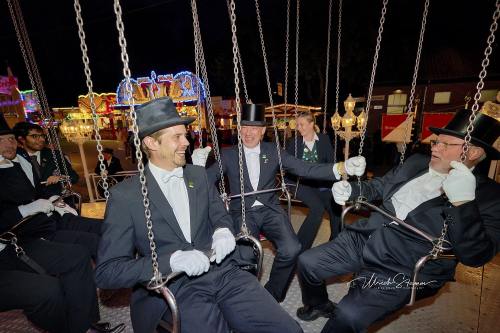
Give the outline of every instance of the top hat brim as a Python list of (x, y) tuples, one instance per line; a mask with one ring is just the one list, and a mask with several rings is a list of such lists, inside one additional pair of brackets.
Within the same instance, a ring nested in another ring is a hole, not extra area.
[(187, 125), (193, 122), (197, 118), (193, 117), (183, 117), (175, 119), (170, 119), (156, 123), (155, 125), (145, 128), (139, 132), (139, 136), (141, 140), (142, 139), (147, 136), (152, 134), (162, 129), (178, 125)]
[(14, 134), (12, 133), (14, 133), (13, 130), (9, 129), (0, 129), (0, 135)]
[(245, 120), (241, 120), (241, 125), (244, 126), (265, 126), (268, 124), (264, 121), (257, 121)]
[[(494, 160), (500, 160), (500, 152), (495, 148), (489, 144), (481, 140), (477, 139), (473, 137), (471, 139), (471, 143), (484, 149), (486, 152), (488, 158)], [(463, 133), (451, 130), (444, 128), (429, 127), (430, 131), (437, 135), (443, 134), (453, 136), (461, 139), (465, 139)]]

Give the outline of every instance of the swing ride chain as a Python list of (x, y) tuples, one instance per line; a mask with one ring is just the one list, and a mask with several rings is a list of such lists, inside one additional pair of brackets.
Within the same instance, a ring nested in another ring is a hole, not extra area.
[(200, 44), (199, 40), (201, 39), (199, 35), (199, 24), (197, 12), (196, 4), (195, 0), (191, 0), (191, 4), (193, 19), (194, 44), (195, 52), (195, 73), (197, 80), (196, 86), (198, 97), (196, 106), (199, 135), (198, 139), (200, 148), (203, 148), (203, 139), (201, 111), (201, 104), (200, 77), (200, 48)]
[(156, 245), (154, 239), (153, 227), (151, 217), (151, 213), (149, 206), (148, 190), (147, 188), (141, 149), (140, 148), (139, 131), (137, 123), (137, 115), (134, 108), (134, 102), (131, 80), (131, 74), (129, 66), (129, 59), (127, 51), (127, 44), (124, 32), (124, 26), (122, 18), (122, 10), (119, 0), (114, 0), (114, 10), (116, 17), (116, 25), (119, 35), (119, 43), (121, 50), (121, 59), (123, 63), (123, 73), (126, 82), (125, 86), (126, 96), (130, 109), (130, 119), (131, 117), (134, 136), (134, 143), (136, 148), (136, 155), (139, 173), (139, 179), (141, 186), (141, 190), (143, 198), (144, 212), (146, 220), (147, 233), (151, 254), (153, 275), (147, 288), (153, 289), (162, 283), (162, 277), (160, 272), (157, 258)]
[(328, 92), (329, 74), (330, 52), (331, 25), (332, 11), (332, 6), (333, 0), (329, 0), (328, 22), (327, 44), (326, 59), (325, 87), (324, 96), (324, 101), (323, 124), (323, 132), (325, 135), (326, 131), (327, 108), (328, 104)]
[[(34, 98), (41, 112), (45, 119), (51, 119), (50, 112), (48, 116), (46, 111), (48, 106), (42, 106), (41, 101), (43, 102), (40, 89), (43, 89), (43, 86), (37, 86), (37, 82), (33, 76), (35, 71), (38, 70), (34, 58), (29, 56), (29, 52), (33, 53), (27, 32), (25, 27), (23, 27), (24, 21), (21, 10), (17, 1), (18, 0), (7, 0), (8, 6), (15, 29), (22, 55), (24, 60), (31, 85), (33, 89)], [(61, 175), (61, 172), (55, 151), (54, 150), (54, 145), (52, 139), (56, 135), (54, 129), (47, 125), (48, 133), (47, 138), (56, 169), (56, 174)], [(64, 156), (60, 148), (58, 140), (56, 140), (60, 150), (62, 164), (66, 173), (63, 182), (65, 188), (71, 186), (71, 182), (69, 181), (68, 174), (64, 160)]]
[[(358, 156), (362, 156), (365, 137), (369, 114), (371, 101), (372, 98), (373, 88), (378, 61), (378, 59), (382, 37), (383, 30), (385, 21), (385, 17), (387, 10), (388, 0), (383, 0), (383, 4), (381, 14), (379, 25), (373, 62), (372, 69), (369, 86), (365, 110), (366, 116), (366, 120), (362, 127), (360, 135), (360, 144), (358, 152)], [(359, 196), (362, 197), (362, 190), (361, 177), (357, 176), (357, 183), (359, 187)]]
[(93, 88), (93, 83), (91, 77), (91, 71), (89, 63), (88, 50), (85, 39), (86, 37), (83, 27), (83, 21), (81, 13), (81, 6), (79, 0), (74, 0), (74, 7), (76, 14), (76, 19), (78, 27), (78, 32), (80, 40), (80, 46), (82, 53), (82, 59), (84, 66), (84, 70), (86, 78), (86, 82), (92, 115), (93, 125), (97, 148), (100, 172), (103, 182), (104, 193), (106, 201), (109, 199), (109, 185), (107, 179), (106, 169), (104, 164), (103, 147), (101, 143), (102, 141), (98, 126), (98, 116), (96, 110)]
[[(245, 101), (248, 105), (250, 103), (248, 95), (247, 88), (244, 71), (242, 61), (241, 55), (239, 47), (238, 41), (236, 41), (236, 44), (238, 59), (241, 75), (245, 99)], [(226, 0), (226, 2), (228, 10), (229, 15), (231, 15), (230, 10), (230, 5), (229, 0)]]
[(423, 15), (422, 20), (420, 33), (415, 64), (413, 75), (411, 88), (409, 100), (407, 110), (407, 115), (405, 128), (403, 134), (403, 144), (401, 153), (400, 158), (400, 165), (403, 165), (405, 159), (405, 155), (407, 147), (407, 142), (408, 130), (410, 126), (410, 121), (412, 113), (414, 99), (417, 80), (421, 55), (427, 19), (430, 0), (426, 0), (425, 2)]
[(288, 107), (287, 103), (288, 91), (288, 72), (289, 50), (289, 30), (290, 4), (290, 0), (287, 0), (287, 8), (286, 29), (285, 62), (285, 69), (284, 92), (284, 117), (286, 125), (283, 136), (283, 149), (287, 148), (286, 147), (287, 135), (287, 130), (289, 126), (289, 122), (287, 119), (287, 111)]
[(232, 37), (233, 65), (235, 92), (235, 104), (237, 116), (237, 124), (238, 146), (239, 177), (240, 182), (241, 204), (242, 223), (241, 228), (241, 234), (245, 235), (249, 235), (249, 232), (246, 223), (245, 198), (244, 193), (243, 159), (243, 149), (241, 133), (241, 111), (239, 83), (239, 78), (238, 71), (239, 73), (237, 50), (237, 39), (236, 34), (237, 30), (236, 23), (235, 4), (235, 0), (230, 0), (230, 13)]
[[(336, 72), (336, 94), (335, 111), (338, 112), (339, 98), (340, 75), (340, 71), (341, 39), (342, 17), (342, 0), (339, 0), (339, 11), (338, 24), (337, 47)], [(334, 128), (334, 153), (333, 162), (336, 163), (337, 161), (337, 157), (336, 155), (338, 143), (338, 136)], [(332, 126), (333, 128), (333, 123)]]
[(270, 105), (272, 113), (273, 125), (276, 146), (279, 165), (282, 191), (286, 191), (286, 183), (284, 178), (284, 174), (281, 156), (281, 153), (277, 128), (277, 123), (275, 115), (274, 105), (273, 101), (268, 68), (267, 59), (264, 40), (263, 31), (261, 20), (258, 0), (255, 0), (257, 20), (260, 40), (264, 63), (268, 95), (270, 101)]
[(193, 19), (194, 23), (196, 20), (195, 37), (196, 41), (195, 42), (198, 46), (199, 63), (205, 89), (206, 97), (206, 103), (208, 110), (208, 117), (212, 140), (214, 155), (219, 168), (220, 178), (219, 186), (222, 194), (222, 198), (225, 203), (227, 200), (227, 195), (225, 187), (224, 176), (220, 154), (218, 139), (216, 134), (216, 130), (213, 107), (211, 100), (210, 88), (208, 78), (201, 35), (201, 31), (199, 25), (196, 2), (195, 0), (191, 0)]
[(297, 152), (298, 146), (298, 142), (297, 144), (298, 136), (297, 124), (298, 116), (298, 98), (299, 76), (298, 78), (299, 72), (299, 44), (300, 10), (300, 0), (297, 0), (296, 13), (296, 32), (295, 55), (295, 98), (294, 102), (295, 106), (295, 131), (294, 129), (295, 139), (294, 156), (297, 157), (298, 151)]
[[(464, 140), (465, 142), (462, 149), (461, 158), (461, 163), (465, 162), (467, 153), (470, 146), (471, 138), (471, 134), (474, 129), (474, 124), (479, 108), (479, 101), (481, 97), (481, 92), (484, 87), (484, 80), (487, 74), (487, 68), (490, 62), (489, 57), (492, 52), (492, 45), (495, 39), (495, 33), (498, 27), (498, 23), (497, 22), (500, 17), (500, 0), (496, 0), (496, 9), (493, 15), (493, 21), (490, 27), (490, 34), (487, 40), (487, 46), (484, 52), (484, 58), (481, 64), (482, 69), (479, 75), (479, 81), (476, 87), (477, 90), (474, 96), (474, 103), (472, 108), (472, 112), (469, 118), (469, 122)], [(435, 257), (442, 252), (442, 244), (445, 238), (450, 218), (447, 217), (444, 221), (441, 235), (429, 254)]]
[(500, 17), (500, 0), (496, 0), (496, 9), (493, 15), (493, 21), (490, 27), (490, 34), (487, 40), (487, 46), (484, 52), (484, 58), (481, 64), (482, 69), (479, 75), (479, 81), (476, 87), (477, 90), (474, 96), (474, 103), (472, 107), (472, 112), (469, 118), (469, 126), (468, 124), (466, 135), (464, 139), (465, 143), (462, 150), (461, 159), (462, 163), (466, 160), (466, 156), (470, 146), (471, 138), (471, 134), (474, 128), (473, 125), (477, 116), (479, 108), (479, 101), (481, 97), (481, 92), (484, 87), (484, 79), (488, 73), (486, 69), (488, 66), (490, 61), (489, 58), (492, 52), (492, 45), (495, 40), (495, 33), (498, 27), (498, 22), (497, 22)]

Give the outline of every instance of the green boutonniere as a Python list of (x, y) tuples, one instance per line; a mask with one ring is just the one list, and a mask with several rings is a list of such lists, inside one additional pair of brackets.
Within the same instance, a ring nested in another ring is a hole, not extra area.
[(305, 153), (309, 152), (309, 149), (308, 148), (304, 148), (304, 152), (307, 152)]
[(188, 181), (188, 187), (190, 188), (194, 188), (194, 184), (193, 181), (189, 180)]

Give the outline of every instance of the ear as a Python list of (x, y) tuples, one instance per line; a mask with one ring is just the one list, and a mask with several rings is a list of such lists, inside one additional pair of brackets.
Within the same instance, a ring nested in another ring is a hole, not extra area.
[(159, 148), (159, 142), (153, 138), (149, 136), (146, 136), (143, 140), (144, 145), (151, 151), (157, 151)]
[(468, 158), (471, 162), (475, 162), (479, 159), (485, 154), (486, 154), (483, 148), (475, 146), (473, 146), (469, 148), (468, 154)]
[(261, 131), (261, 135), (264, 135), (266, 131), (266, 127), (262, 127)]

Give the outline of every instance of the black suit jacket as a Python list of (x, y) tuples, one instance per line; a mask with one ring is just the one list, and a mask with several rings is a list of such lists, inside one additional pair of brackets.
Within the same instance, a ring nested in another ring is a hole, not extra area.
[[(316, 145), (318, 157), (318, 163), (334, 163), (334, 151), (332, 146), (330, 142), (330, 138), (326, 134), (318, 133), (317, 135), (319, 140), (316, 141)], [(305, 185), (318, 188), (319, 187), (324, 187), (328, 188), (332, 186), (332, 183), (330, 182), (319, 181), (311, 179), (300, 179), (300, 185)], [(298, 135), (297, 140), (297, 158), (301, 159), (304, 151), (305, 144), (302, 136)], [(286, 150), (290, 155), (295, 156), (295, 136), (287, 140), (286, 146)], [(287, 174), (287, 183), (296, 183), (297, 179), (296, 175)]]
[[(318, 164), (305, 162), (289, 154), (285, 151), (281, 151), (281, 155), (283, 167), (286, 171), (299, 176), (307, 178), (335, 181), (333, 170), (333, 164)], [(276, 174), (279, 173), (279, 164), (276, 146), (274, 143), (266, 142), (260, 142), (260, 174), (258, 186), (258, 190), (271, 189), (276, 187)], [(223, 170), (228, 179), (232, 195), (240, 193), (239, 169), (238, 156), (238, 146), (222, 149), (221, 156)], [(275, 209), (279, 208), (278, 192), (271, 192), (269, 193), (254, 195), (245, 197), (245, 207), (250, 208), (256, 200), (270, 208)], [(254, 191), (251, 184), (246, 164), (244, 153), (243, 154), (244, 186), (245, 193)], [(207, 169), (209, 180), (213, 183), (220, 179), (220, 173), (217, 163)], [(230, 208), (232, 213), (237, 213), (240, 209), (240, 199), (232, 199), (230, 202)]]
[[(112, 156), (111, 161), (109, 165), (105, 160), (104, 162), (105, 168), (108, 172), (108, 175), (113, 175), (119, 172), (123, 171), (119, 158)], [(99, 175), (100, 175), (100, 162), (98, 161), (96, 166), (95, 169), (95, 173)]]
[[(455, 208), (443, 195), (424, 202), (409, 213), (405, 221), (418, 228), (436, 237), (441, 234), (444, 218), (450, 219), (446, 238), (452, 243), (454, 253), (460, 262), (466, 265), (475, 267), (483, 265), (493, 258), (500, 248), (500, 184), (482, 175), (477, 175), (476, 199)], [(432, 247), (431, 243), (424, 240), (400, 226), (389, 225), (389, 220), (378, 213), (372, 213), (368, 220), (362, 220), (346, 228), (363, 233), (368, 237), (363, 253), (365, 265), (372, 270), (407, 274), (411, 276), (416, 261), (421, 257), (428, 254)], [(396, 167), (384, 176), (362, 183), (363, 194), (369, 201), (382, 200), (382, 207), (395, 214), (395, 210), (391, 200), (393, 194), (409, 181), (428, 172), (430, 157), (417, 154), (412, 156), (401, 166)], [(452, 280), (457, 262), (450, 260), (439, 260), (427, 263), (421, 272), (424, 280)], [(351, 199), (357, 198), (360, 189), (355, 181), (351, 183), (353, 189)]]
[[(20, 169), (13, 167), (7, 168), (0, 168), (0, 183), (2, 184), (0, 194), (0, 233), (9, 230), (22, 219), (18, 206), (30, 203), (41, 197), (42, 188), (39, 186), (34, 187), (24, 172)], [(34, 238), (47, 236), (55, 231), (55, 225), (51, 219), (45, 214), (39, 214), (27, 223), (16, 229), (15, 233), (20, 238)], [(35, 180), (35, 184), (39, 184), (39, 180), (34, 174)]]
[[(138, 176), (134, 176), (113, 187), (107, 204), (106, 213), (98, 254), (96, 272), (96, 280), (98, 287), (108, 289), (135, 287), (131, 302), (131, 316), (134, 328), (137, 332), (153, 332), (162, 315), (168, 309), (165, 301), (156, 294), (148, 291), (142, 285), (152, 278), (151, 252), (147, 235), (141, 187)], [(190, 209), (191, 233), (191, 243), (185, 239), (173, 211), (147, 166), (146, 174), (153, 228), (160, 271), (165, 275), (171, 273), (170, 260), (171, 254), (178, 250), (196, 250), (204, 251), (211, 248), (213, 232), (218, 228), (228, 227), (234, 233), (232, 219), (228, 214), (213, 184), (209, 183), (204, 168), (187, 164), (184, 168), (184, 179), (188, 193)], [(168, 286), (174, 294), (189, 278), (183, 275)], [(222, 264), (227, 265), (232, 263), (232, 259), (228, 258)]]

